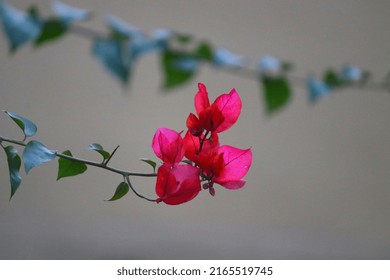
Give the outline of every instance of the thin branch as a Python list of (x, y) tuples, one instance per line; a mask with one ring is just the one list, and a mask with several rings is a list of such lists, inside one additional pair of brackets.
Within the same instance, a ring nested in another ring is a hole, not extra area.
[(25, 145), (27, 144), (22, 141), (20, 141), (12, 139), (6, 137), (0, 136), (0, 143), (4, 141), (5, 142), (16, 144), (22, 146), (27, 146)]
[(150, 199), (139, 194), (133, 187), (130, 181), (129, 175), (126, 175), (125, 178), (129, 186), (132, 190), (134, 194), (143, 199), (148, 200), (146, 201), (156, 202), (156, 200), (154, 199)]
[[(107, 166), (107, 162), (96, 162), (75, 157), (56, 152), (57, 157), (66, 159), (72, 161), (86, 164), (87, 165), (93, 166), (107, 170), (121, 175), (126, 179), (128, 183), (130, 188), (131, 188), (135, 195), (148, 201), (155, 201), (155, 200), (147, 198), (139, 194), (134, 188), (131, 184), (129, 178), (130, 176), (143, 177), (156, 177), (157, 175), (155, 172), (151, 173), (145, 173), (131, 172)], [(25, 147), (27, 145), (24, 141), (20, 141), (1, 136), (0, 137), (0, 141), (1, 147), (3, 142), (6, 142), (14, 144)], [(113, 155), (119, 146), (118, 146), (111, 155)]]
[(85, 27), (78, 25), (72, 24), (74, 25), (71, 25), (70, 31), (75, 35), (93, 40), (94, 39), (105, 39), (108, 37), (106, 33), (101, 32)]
[[(124, 176), (128, 176), (149, 177), (155, 177), (158, 175), (155, 173), (145, 173), (131, 172), (111, 167), (101, 163), (102, 162), (97, 162), (86, 160), (84, 159), (71, 156), (56, 152), (57, 157), (66, 159), (77, 162), (83, 163), (92, 166), (108, 170), (115, 173), (120, 174)], [(27, 145), (25, 142), (12, 139), (6, 137), (0, 136), (0, 142), (6, 142), (16, 144), (21, 146), (25, 146)]]
[[(224, 72), (245, 78), (252, 79), (258, 79), (262, 76), (259, 70), (247, 67), (219, 67), (216, 69), (226, 71)], [(387, 80), (380, 82), (367, 81), (363, 82), (348, 83), (346, 86), (361, 89), (365, 89), (370, 90), (381, 91), (385, 90), (390, 92), (390, 81), (388, 77)], [(306, 85), (307, 81), (305, 77), (290, 75), (292, 74), (285, 74), (284, 77), (290, 82), (295, 84)], [(214, 69), (217, 67), (213, 67)]]
[(62, 158), (77, 162), (83, 163), (89, 165), (108, 170), (109, 171), (126, 176), (150, 177), (155, 177), (158, 175), (155, 173), (143, 173), (131, 172), (114, 168), (111, 167), (104, 164), (100, 162), (95, 162), (75, 157), (67, 155), (60, 153), (56, 153), (56, 156)]
[(107, 159), (108, 160), (103, 161), (103, 164), (105, 165), (109, 164), (108, 163), (116, 152), (118, 150), (119, 146), (119, 144), (110, 155)]

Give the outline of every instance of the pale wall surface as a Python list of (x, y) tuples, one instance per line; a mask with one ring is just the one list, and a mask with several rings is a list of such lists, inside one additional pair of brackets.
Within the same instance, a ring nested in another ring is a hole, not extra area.
[[(267, 118), (262, 109), (263, 103), (257, 81), (206, 68), (188, 85), (167, 93), (160, 92), (161, 79), (157, 54), (139, 60), (129, 89), (124, 89), (91, 58), (89, 41), (72, 35), (61, 41), (40, 49), (25, 47), (14, 56), (9, 55), (5, 38), (0, 35), (0, 108), (26, 115), (38, 124), (37, 138), (52, 149), (69, 150), (80, 156), (98, 160), (98, 156), (84, 149), (89, 143), (98, 142), (109, 150), (120, 144), (120, 150), (112, 162), (113, 166), (136, 171), (149, 171), (137, 158), (154, 157), (150, 144), (157, 127), (164, 126), (179, 130), (185, 129), (185, 118), (192, 109), (197, 80), (207, 85), (212, 98), (235, 87), (243, 98), (243, 112), (236, 126), (222, 136), (222, 141), (242, 148), (252, 146), (253, 162), (246, 187), (236, 192), (218, 188), (215, 199), (203, 192), (192, 202), (176, 207), (152, 204), (131, 195), (112, 203), (103, 201), (111, 196), (121, 178), (113, 174), (92, 168), (84, 175), (56, 182), (56, 163), (42, 165), (23, 178), (22, 186), (10, 203), (6, 157), (0, 154), (0, 259), (313, 259), (370, 259), (390, 257), (390, 116), (390, 93), (353, 90), (338, 92), (314, 106), (309, 105), (302, 85), (296, 85), (292, 102), (282, 113)], [(390, 68), (389, 1), (287, 1), (283, 0), (261, 1), (137, 1), (69, 0), (68, 4), (93, 9), (96, 17), (86, 25), (105, 31), (103, 21), (106, 14), (112, 13), (148, 31), (158, 27), (167, 27), (192, 34), (254, 59), (268, 53), (296, 64), (295, 74), (303, 76), (311, 72), (319, 74), (328, 66), (338, 68), (350, 62), (372, 71), (375, 78), (380, 79)], [(154, 197), (154, 179), (136, 179), (134, 183), (139, 191)], [(20, 137), (18, 130), (5, 118), (0, 118), (0, 135)], [(32, 0), (9, 1), (18, 8), (26, 8)], [(38, 1), (43, 13), (50, 13), (48, 1)]]

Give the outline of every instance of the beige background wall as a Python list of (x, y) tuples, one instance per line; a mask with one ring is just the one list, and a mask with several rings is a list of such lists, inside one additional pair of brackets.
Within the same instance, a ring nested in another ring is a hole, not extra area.
[[(131, 86), (125, 90), (90, 57), (90, 41), (71, 35), (63, 40), (40, 49), (25, 47), (14, 56), (10, 56), (5, 38), (0, 35), (0, 108), (26, 115), (38, 124), (37, 138), (52, 149), (64, 150), (69, 149), (78, 156), (99, 160), (99, 156), (84, 149), (89, 143), (98, 142), (109, 150), (120, 144), (120, 150), (112, 162), (113, 166), (136, 171), (148, 171), (148, 167), (136, 159), (143, 157), (154, 157), (150, 144), (157, 126), (165, 126), (180, 130), (185, 128), (185, 119), (193, 107), (193, 98), (198, 80), (206, 84), (212, 98), (235, 87), (243, 99), (243, 112), (236, 126), (222, 136), (222, 141), (242, 148), (253, 147), (253, 162), (246, 187), (238, 191), (229, 191), (218, 187), (214, 198), (203, 192), (192, 202), (176, 207), (152, 204), (130, 195), (117, 202), (105, 202), (113, 193), (121, 178), (108, 172), (92, 168), (84, 175), (56, 181), (57, 163), (42, 165), (23, 178), (22, 185), (11, 202), (6, 158), (0, 154), (0, 259), (112, 259), (144, 258), (205, 259), (318, 259), (390, 258), (390, 147), (390, 94), (382, 91), (343, 90), (313, 106), (309, 105), (303, 85), (295, 85), (293, 100), (284, 111), (268, 118), (262, 109), (263, 103), (257, 81), (205, 68), (192, 83), (171, 92), (160, 92), (161, 79), (157, 54), (140, 59), (133, 74)], [(95, 18), (86, 24), (97, 30), (105, 30), (103, 21), (106, 14), (112, 13), (148, 31), (160, 26), (190, 33), (253, 59), (268, 53), (296, 64), (295, 75), (304, 76), (311, 72), (321, 75), (327, 66), (338, 68), (349, 62), (370, 70), (375, 78), (381, 79), (390, 69), (389, 1), (310, 1), (306, 0), (288, 1), (180, 1), (70, 0), (66, 3), (94, 10)], [(133, 182), (139, 191), (154, 197), (154, 179), (137, 179)], [(0, 135), (20, 137), (18, 129), (5, 118), (0, 118)], [(9, 2), (24, 10), (33, 0), (16, 0)], [(48, 1), (35, 1), (45, 15), (50, 13)]]

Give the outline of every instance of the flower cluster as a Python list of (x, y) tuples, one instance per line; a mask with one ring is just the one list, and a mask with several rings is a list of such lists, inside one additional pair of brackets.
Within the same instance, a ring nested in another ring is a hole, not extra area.
[[(195, 101), (196, 114), (190, 113), (186, 121), (187, 131), (183, 137), (183, 133), (167, 128), (160, 128), (156, 131), (152, 143), (152, 147), (155, 153), (163, 162), (157, 171), (156, 192), (159, 198), (155, 201), (173, 205), (184, 203), (196, 197), (201, 190), (201, 183), (204, 189), (208, 189), (210, 194), (214, 197), (215, 193), (214, 184), (218, 184), (228, 189), (238, 189), (244, 186), (245, 182), (242, 178), (247, 174), (252, 162), (252, 153), (250, 149), (241, 149), (227, 145), (220, 145), (218, 134), (232, 127), (240, 115), (242, 103), (238, 94), (234, 88), (227, 94), (221, 94), (211, 105), (205, 85), (199, 83)], [(184, 156), (188, 160), (183, 160)]]

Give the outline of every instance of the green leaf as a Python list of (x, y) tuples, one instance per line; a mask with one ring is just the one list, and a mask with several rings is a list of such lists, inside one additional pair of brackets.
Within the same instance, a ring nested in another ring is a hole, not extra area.
[(92, 52), (93, 56), (100, 61), (100, 62), (108, 72), (118, 79), (124, 84), (128, 84), (130, 78), (133, 61), (133, 58), (130, 51), (127, 43), (111, 38), (107, 39), (99, 38), (95, 38), (93, 41)]
[(104, 150), (102, 146), (101, 145), (97, 143), (93, 143), (93, 144), (88, 145), (87, 149), (89, 150), (93, 150), (97, 152), (102, 155), (103, 159), (105, 160), (109, 158), (110, 157), (110, 153)]
[(200, 42), (194, 54), (195, 56), (207, 61), (212, 61), (214, 56), (213, 53), (213, 49), (209, 43), (207, 42)]
[(5, 111), (4, 112), (9, 115), (14, 122), (22, 129), (25, 136), (28, 137), (34, 136), (37, 130), (37, 126), (34, 123), (27, 119), (17, 114), (11, 112)]
[(194, 75), (196, 71), (195, 70), (187, 69), (188, 70), (181, 69), (174, 64), (176, 64), (189, 58), (189, 55), (183, 53), (170, 51), (166, 51), (161, 54), (163, 72), (164, 74), (164, 78), (163, 89), (170, 89), (183, 84), (191, 79)]
[(191, 42), (192, 38), (192, 36), (187, 34), (176, 34), (175, 39), (177, 39), (178, 42), (182, 44), (186, 44)]
[(33, 140), (29, 142), (28, 142), (23, 152), (22, 158), (23, 158), (25, 170), (27, 174), (31, 169), (44, 163), (53, 160), (56, 156), (56, 151), (50, 150), (47, 148), (41, 143), (37, 141)]
[(121, 182), (116, 189), (115, 193), (111, 199), (105, 201), (113, 201), (117, 200), (121, 198), (128, 193), (129, 189), (129, 187), (127, 183), (125, 182)]
[(11, 52), (13, 53), (22, 46), (36, 39), (39, 35), (41, 31), (41, 23), (36, 14), (32, 14), (18, 9), (10, 5), (6, 1), (0, 0), (0, 21), (2, 24), (4, 34), (8, 40)]
[[(85, 163), (74, 161), (64, 158), (59, 158), (58, 163), (59, 163), (57, 179), (58, 180), (64, 177), (66, 177), (75, 176), (83, 173), (87, 170), (87, 166)], [(68, 150), (63, 152), (63, 154), (68, 156), (72, 156), (72, 153)]]
[(325, 83), (329, 85), (330, 87), (334, 88), (342, 85), (343, 83), (339, 76), (335, 71), (330, 69), (325, 72), (324, 77), (323, 79)]
[(61, 20), (57, 19), (49, 19), (44, 22), (42, 26), (42, 30), (39, 36), (35, 41), (35, 46), (39, 46), (45, 43), (56, 40), (60, 38), (64, 35), (65, 35), (67, 30), (68, 30), (67, 25), (62, 22)]
[(8, 146), (3, 148), (7, 156), (9, 171), (11, 188), (11, 192), (10, 199), (11, 199), (19, 187), (21, 183), (20, 169), (21, 163), (21, 159), (17, 153), (17, 149), (12, 146)]
[(152, 167), (154, 172), (155, 172), (155, 171), (157, 164), (157, 163), (152, 160), (145, 158), (140, 158), (140, 160), (148, 164)]
[(291, 92), (289, 84), (286, 78), (282, 77), (269, 77), (263, 76), (262, 79), (266, 109), (267, 113), (272, 113), (279, 110), (288, 104), (289, 99), (290, 101)]

